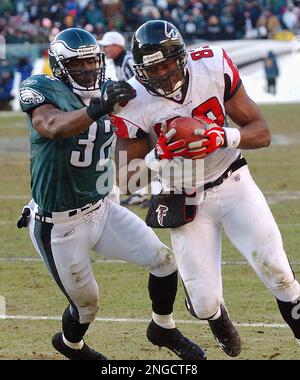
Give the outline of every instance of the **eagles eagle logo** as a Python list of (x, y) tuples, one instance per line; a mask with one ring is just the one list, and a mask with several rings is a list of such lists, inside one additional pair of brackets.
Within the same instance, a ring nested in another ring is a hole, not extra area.
[(29, 87), (24, 87), (20, 89), (20, 101), (25, 104), (39, 104), (44, 102), (45, 98), (44, 96), (37, 91)]

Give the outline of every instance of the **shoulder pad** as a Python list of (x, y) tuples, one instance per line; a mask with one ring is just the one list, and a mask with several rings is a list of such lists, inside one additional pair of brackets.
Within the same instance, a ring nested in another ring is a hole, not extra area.
[(45, 75), (33, 75), (22, 82), (20, 86), (19, 93), (19, 97), (21, 109), (25, 112), (31, 111), (38, 106), (44, 104), (52, 104), (57, 105), (57, 92), (63, 88), (66, 92), (66, 85), (60, 80), (54, 77), (49, 76)]

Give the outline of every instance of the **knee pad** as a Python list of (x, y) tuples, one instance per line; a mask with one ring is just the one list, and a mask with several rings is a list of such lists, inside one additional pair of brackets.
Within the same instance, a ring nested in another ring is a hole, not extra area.
[(177, 266), (176, 264), (174, 255), (170, 248), (166, 247), (164, 244), (157, 254), (153, 261), (153, 265), (151, 265), (149, 269), (151, 273), (155, 276), (159, 277), (163, 277), (167, 276), (171, 274), (177, 270)]

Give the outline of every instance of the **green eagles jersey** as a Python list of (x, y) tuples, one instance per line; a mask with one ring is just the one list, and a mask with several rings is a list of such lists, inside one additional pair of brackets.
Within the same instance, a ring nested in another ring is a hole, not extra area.
[(22, 82), (20, 89), (20, 104), (23, 111), (27, 113), (30, 135), (31, 163), (30, 167), (32, 195), (33, 199), (43, 211), (58, 212), (79, 208), (89, 203), (95, 202), (105, 197), (112, 189), (114, 178), (114, 171), (111, 159), (111, 147), (115, 136), (111, 128), (109, 120), (101, 119), (94, 123), (84, 132), (79, 135), (59, 140), (48, 139), (42, 136), (32, 127), (31, 113), (35, 108), (45, 104), (52, 104), (63, 111), (74, 111), (85, 106), (79, 97), (74, 94), (68, 86), (58, 79), (44, 75), (35, 75)]

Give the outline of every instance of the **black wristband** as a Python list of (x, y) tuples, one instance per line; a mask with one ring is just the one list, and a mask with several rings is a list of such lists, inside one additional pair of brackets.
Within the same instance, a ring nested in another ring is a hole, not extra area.
[(100, 114), (98, 110), (90, 109), (92, 108), (88, 106), (86, 109), (86, 112), (90, 119), (94, 120), (95, 121), (96, 121), (104, 115)]
[(99, 98), (92, 98), (89, 106), (87, 106), (86, 111), (87, 115), (93, 120), (96, 121), (102, 117), (106, 115), (112, 111), (112, 107), (109, 107), (108, 105), (103, 99)]

